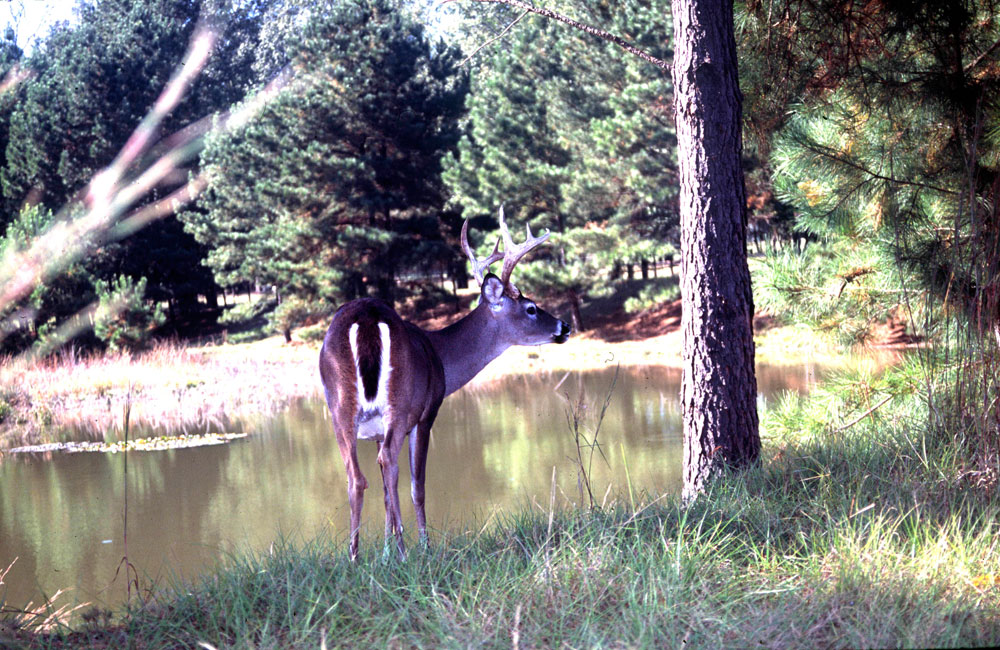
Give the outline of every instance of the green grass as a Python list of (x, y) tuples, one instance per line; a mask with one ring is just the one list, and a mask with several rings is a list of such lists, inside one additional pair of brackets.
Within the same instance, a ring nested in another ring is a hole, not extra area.
[(278, 544), (272, 552), (236, 554), (193, 585), (178, 586), (116, 615), (113, 624), (99, 616), (41, 634), (23, 629), (8, 634), (7, 644), (35, 648), (173, 647), (258, 648), (393, 647), (443, 648), (652, 647), (964, 647), (1000, 645), (1000, 501), (995, 482), (965, 470), (962, 448), (951, 434), (934, 435), (923, 428), (919, 398), (897, 399), (841, 432), (810, 417), (810, 411), (831, 409), (824, 399), (788, 399), (765, 417), (765, 460), (761, 467), (715, 484), (710, 492), (685, 508), (674, 497), (645, 498), (646, 505), (631, 509), (627, 495), (606, 509), (544, 512), (536, 507), (501, 517), (478, 531), (436, 534), (429, 549), (412, 548), (408, 561), (382, 560), (381, 543), (370, 540), (357, 564), (348, 563), (342, 538)]

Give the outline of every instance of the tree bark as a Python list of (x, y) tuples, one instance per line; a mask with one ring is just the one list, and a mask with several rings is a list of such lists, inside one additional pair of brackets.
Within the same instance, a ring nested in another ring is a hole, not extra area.
[(685, 442), (683, 495), (687, 500), (704, 490), (706, 484), (727, 469), (744, 467), (758, 460), (760, 452), (752, 330), (753, 303), (746, 251), (747, 223), (745, 190), (741, 159), (741, 95), (738, 83), (732, 0), (672, 0), (675, 45), (673, 69), (680, 184), (681, 238), (681, 276), (683, 351), (682, 404)]

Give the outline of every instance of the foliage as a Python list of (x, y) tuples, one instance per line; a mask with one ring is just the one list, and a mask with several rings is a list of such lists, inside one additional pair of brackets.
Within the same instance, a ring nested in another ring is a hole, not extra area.
[[(777, 250), (756, 262), (755, 304), (758, 308), (793, 322), (800, 322), (846, 346), (870, 343), (880, 325), (894, 319), (918, 327), (918, 334), (931, 334), (917, 314), (907, 313), (900, 309), (901, 291), (899, 270), (892, 258), (886, 259), (886, 250), (872, 247), (869, 242), (842, 238), (819, 242), (799, 251), (789, 247)], [(919, 286), (911, 275), (907, 288), (919, 297)]]
[[(18, 100), (18, 88), (15, 81), (18, 77), (18, 65), (23, 56), (23, 51), (16, 45), (16, 35), (13, 29), (8, 27), (0, 40), (0, 78), (6, 87), (0, 89), (0, 154), (5, 153), (9, 140), (10, 120)], [(17, 206), (8, 200), (4, 192), (0, 191), (0, 231), (5, 229), (11, 217), (18, 212)]]
[[(14, 111), (2, 175), (4, 195), (22, 202), (30, 195), (51, 209), (57, 209), (74, 199), (74, 194), (111, 161), (156, 100), (180, 62), (204, 8), (199, 0), (92, 0), (79, 6), (79, 19), (74, 25), (59, 24), (24, 63), (36, 76), (25, 84), (24, 97)], [(213, 57), (197, 84), (164, 124), (164, 131), (169, 134), (214, 111), (226, 108), (243, 95), (250, 80), (254, 36), (235, 9), (224, 3), (215, 3), (213, 20), (232, 31), (223, 34), (220, 56)], [(255, 3), (244, 3), (243, 11), (251, 11)]]
[(626, 299), (624, 306), (627, 313), (636, 313), (661, 304), (675, 301), (680, 298), (680, 290), (679, 283), (676, 278), (663, 280), (646, 284), (639, 290), (638, 295)]
[[(823, 242), (815, 253), (782, 256), (763, 265), (770, 308), (828, 329), (840, 329), (851, 339), (864, 339), (874, 321), (894, 313), (905, 317), (911, 333), (924, 336), (962, 360), (963, 371), (945, 374), (957, 382), (938, 395), (927, 396), (938, 426), (958, 430), (975, 420), (985, 446), (976, 445), (982, 462), (995, 465), (1000, 443), (1000, 417), (997, 326), (1000, 321), (1000, 255), (997, 205), (1000, 173), (1000, 115), (995, 99), (1000, 91), (1000, 21), (991, 0), (973, 0), (945, 5), (937, 2), (842, 3), (819, 0), (790, 0), (779, 4), (747, 3), (744, 38), (761, 44), (748, 68), (771, 69), (782, 90), (765, 100), (764, 85), (748, 92), (768, 105), (775, 130), (770, 140), (775, 192), (795, 209), (797, 227)], [(925, 355), (928, 375), (940, 372), (936, 355)]]
[[(519, 276), (529, 291), (542, 291), (567, 298), (573, 308), (574, 329), (582, 329), (581, 299), (609, 290), (612, 279), (608, 273), (615, 261), (661, 257), (674, 251), (666, 242), (672, 238), (676, 220), (673, 124), (670, 119), (671, 84), (660, 70), (595, 39), (533, 15), (518, 21), (498, 43), (479, 53), (474, 75), (468, 127), (454, 158), (448, 160), (444, 177), (453, 193), (452, 204), (468, 217), (492, 215), (503, 202), (508, 212), (537, 229), (548, 227), (557, 232), (558, 242), (540, 262), (519, 267)], [(669, 11), (666, 3), (591, 3), (570, 3), (576, 18), (627, 34), (637, 44), (661, 56), (668, 49)], [(471, 9), (473, 21), (495, 25), (495, 32), (514, 21), (515, 15), (505, 9)], [(466, 42), (470, 48), (486, 40), (491, 34), (470, 27)]]
[(247, 323), (256, 320), (275, 309), (277, 302), (273, 296), (265, 296), (256, 301), (241, 302), (228, 308), (219, 318), (219, 324), (234, 324)]
[[(816, 237), (849, 241), (839, 251), (848, 255), (860, 248), (870, 248), (881, 264), (877, 271), (899, 274), (897, 304), (910, 292), (931, 289), (967, 311), (987, 297), (981, 288), (990, 285), (993, 264), (991, 227), (996, 155), (984, 133), (994, 114), (989, 97), (996, 95), (1000, 78), (991, 67), (1000, 24), (989, 13), (990, 3), (960, 3), (953, 12), (940, 10), (935, 3), (890, 3), (881, 8), (803, 1), (772, 7), (780, 18), (774, 30), (760, 23), (752, 33), (778, 43), (774, 47), (795, 60), (787, 62), (786, 82), (803, 93), (798, 103), (786, 95), (786, 115), (772, 141), (776, 192), (796, 208), (798, 226)], [(808, 45), (822, 37), (832, 41), (815, 56), (808, 56)], [(956, 60), (965, 66), (961, 75), (954, 74)], [(804, 27), (790, 33), (793, 18)], [(970, 257), (986, 265), (969, 266)]]
[(137, 350), (146, 346), (154, 329), (162, 325), (166, 319), (161, 304), (148, 304), (145, 299), (147, 281), (145, 277), (135, 281), (127, 276), (121, 276), (110, 281), (95, 280), (95, 290), (99, 300), (94, 319), (94, 332), (112, 351)]
[(315, 312), (315, 308), (299, 296), (293, 295), (282, 300), (277, 306), (274, 311), (269, 314), (268, 321), (273, 330), (283, 334), (287, 342), (291, 342), (291, 332), (292, 328), (305, 321), (311, 314)]
[[(35, 287), (29, 295), (19, 303), (6, 305), (0, 312), (0, 318), (6, 319), (1, 332), (0, 349), (7, 351), (21, 350), (52, 334), (57, 330), (58, 324), (66, 321), (84, 309), (95, 298), (91, 275), (82, 263), (73, 263), (60, 275), (45, 278), (43, 283)], [(8, 225), (0, 242), (0, 258), (5, 260), (16, 259), (15, 255), (27, 248), (31, 241), (54, 225), (56, 220), (52, 212), (38, 205), (26, 207), (15, 216)]]
[[(190, 0), (93, 0), (79, 4), (77, 21), (57, 25), (20, 64), (30, 73), (0, 104), (0, 128), (4, 155), (0, 169), (2, 192), (0, 224), (14, 222), (24, 206), (37, 204), (68, 219), (79, 213), (80, 193), (93, 176), (110, 163), (152, 107), (181, 62), (196, 26), (207, 20), (220, 30), (217, 50), (195, 84), (161, 125), (164, 134), (174, 133), (240, 99), (258, 72), (252, 69), (255, 39), (260, 28), (259, 2), (237, 3)], [(212, 299), (217, 289), (208, 270), (198, 264), (204, 252), (170, 215), (123, 241), (90, 242), (87, 256), (80, 266), (86, 275), (108, 282), (121, 275), (147, 278), (151, 298), (170, 302), (172, 316), (195, 309), (199, 293)], [(146, 196), (147, 201), (159, 200), (186, 180), (182, 170)], [(52, 305), (56, 327), (63, 327), (63, 314), (76, 313), (78, 305), (70, 291), (67, 305)]]
[(206, 260), (220, 285), (229, 286), (250, 280), (276, 287), (286, 307), (279, 306), (274, 317), (283, 329), (313, 313), (327, 313), (338, 302), (370, 291), (391, 300), (399, 276), (422, 268), (444, 253), (436, 215), (444, 200), (438, 177), (441, 158), (458, 137), (456, 121), (461, 112), (468, 83), (456, 67), (458, 51), (430, 43), (421, 26), (413, 22), (390, 0), (359, 0), (330, 5), (326, 10), (313, 12), (298, 42), (290, 46), (297, 81), (241, 131), (214, 137), (202, 158), (210, 183), (197, 208), (181, 215), (189, 231), (211, 249)]
[[(165, 317), (161, 304), (146, 304), (144, 299), (147, 283), (145, 277), (136, 281), (124, 274), (109, 281), (94, 276), (85, 263), (75, 263), (58, 275), (47, 277), (20, 303), (7, 306), (6, 313), (0, 314), (8, 318), (3, 327), (3, 348), (14, 351), (33, 345), (36, 353), (48, 354), (62, 346), (68, 338), (73, 338), (79, 327), (73, 323), (86, 315), (88, 306), (94, 305), (93, 327), (96, 338), (112, 350), (137, 349), (145, 345), (153, 331), (164, 323)], [(0, 259), (8, 258), (24, 250), (35, 237), (59, 224), (52, 213), (38, 205), (23, 209), (9, 225), (0, 242)]]

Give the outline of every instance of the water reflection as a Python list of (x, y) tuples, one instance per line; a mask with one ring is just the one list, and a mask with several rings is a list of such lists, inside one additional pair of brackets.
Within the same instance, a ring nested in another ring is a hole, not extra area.
[[(114, 605), (126, 597), (124, 574), (114, 577), (125, 550), (125, 500), (127, 495), (128, 560), (137, 568), (143, 588), (169, 575), (193, 576), (231, 550), (267, 547), (278, 535), (309, 537), (327, 533), (344, 541), (348, 516), (343, 469), (324, 403), (317, 399), (304, 401), (268, 421), (239, 423), (235, 426), (254, 435), (231, 445), (128, 454), (126, 479), (124, 454), (68, 454), (10, 459), (0, 465), (0, 574), (17, 557), (0, 588), (0, 599), (16, 608), (69, 587), (69, 600)], [(567, 410), (583, 396), (585, 432), (589, 435), (615, 374), (612, 367), (604, 371), (510, 378), (492, 385), (467, 387), (446, 400), (434, 428), (428, 460), (427, 507), (429, 527), (448, 530), (481, 522), (495, 509), (510, 509), (533, 503), (548, 504), (554, 467), (559, 501), (580, 502), (573, 439), (567, 424)], [(617, 495), (626, 489), (623, 452), (634, 487), (653, 493), (679, 491), (681, 479), (681, 426), (678, 402), (680, 370), (651, 367), (621, 370), (600, 434), (608, 462), (596, 456), (592, 465), (595, 490), (599, 497), (609, 485)], [(365, 539), (380, 538), (384, 517), (374, 443), (359, 444), (360, 461), (371, 485), (364, 511)], [(760, 367), (757, 371), (763, 402), (782, 389), (807, 390), (815, 380), (813, 369)], [(400, 481), (405, 527), (414, 533), (412, 509), (407, 502), (409, 474), (403, 466)]]

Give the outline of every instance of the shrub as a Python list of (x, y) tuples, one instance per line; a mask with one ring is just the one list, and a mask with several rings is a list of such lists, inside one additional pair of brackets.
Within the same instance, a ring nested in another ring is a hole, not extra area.
[(145, 277), (136, 281), (127, 276), (120, 276), (109, 282), (95, 280), (94, 284), (98, 299), (98, 305), (94, 319), (94, 331), (97, 337), (111, 349), (116, 351), (141, 349), (145, 347), (153, 331), (165, 322), (165, 316), (161, 305), (147, 303), (144, 299), (147, 281)]
[(680, 297), (680, 291), (679, 284), (676, 279), (670, 279), (651, 282), (642, 287), (637, 296), (628, 298), (625, 302), (625, 310), (630, 313), (635, 313), (660, 304), (673, 301)]

